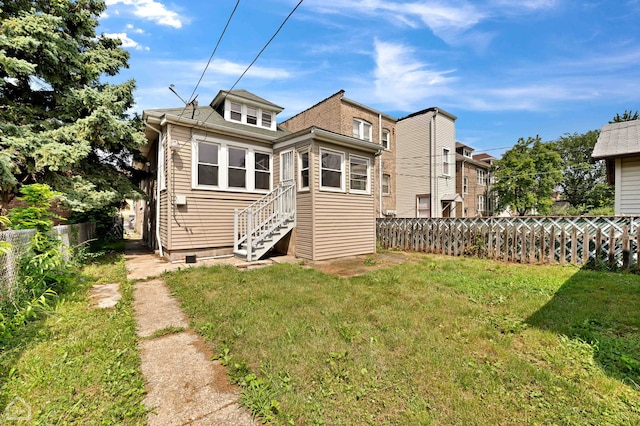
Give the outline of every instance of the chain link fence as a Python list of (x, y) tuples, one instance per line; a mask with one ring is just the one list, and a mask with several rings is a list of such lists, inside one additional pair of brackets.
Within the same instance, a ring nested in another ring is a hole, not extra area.
[[(16, 294), (17, 286), (18, 267), (20, 259), (29, 250), (31, 239), (37, 232), (32, 229), (27, 230), (11, 230), (0, 232), (0, 250), (0, 300), (12, 300), (14, 295)], [(82, 244), (95, 238), (95, 223), (83, 223), (85, 224), (61, 225), (54, 227), (52, 232), (61, 240), (66, 251), (65, 256), (68, 259), (71, 249), (78, 245)]]

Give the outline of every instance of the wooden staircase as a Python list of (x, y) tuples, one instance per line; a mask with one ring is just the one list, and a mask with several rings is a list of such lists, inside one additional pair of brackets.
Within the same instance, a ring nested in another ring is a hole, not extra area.
[(243, 210), (235, 209), (234, 222), (234, 254), (249, 261), (258, 260), (268, 252), (271, 248), (296, 226), (296, 200), (295, 181), (287, 181), (282, 183), (275, 189)]

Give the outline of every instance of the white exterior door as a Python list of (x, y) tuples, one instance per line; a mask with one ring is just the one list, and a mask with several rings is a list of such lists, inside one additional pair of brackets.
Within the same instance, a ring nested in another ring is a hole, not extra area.
[(290, 151), (282, 152), (280, 155), (280, 183), (288, 182), (292, 182), (294, 179), (294, 151), (292, 150)]

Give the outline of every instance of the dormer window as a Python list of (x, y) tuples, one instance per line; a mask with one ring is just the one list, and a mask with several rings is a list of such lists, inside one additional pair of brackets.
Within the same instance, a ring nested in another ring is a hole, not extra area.
[(247, 107), (247, 124), (257, 125), (257, 109), (253, 107)]
[(231, 102), (230, 105), (230, 119), (233, 120), (238, 121), (242, 121), (242, 105), (240, 104)]
[(472, 156), (472, 151), (468, 149), (463, 149), (463, 156), (469, 158), (473, 157)]
[(262, 126), (267, 128), (271, 128), (272, 120), (272, 113), (268, 111), (263, 111), (262, 114)]

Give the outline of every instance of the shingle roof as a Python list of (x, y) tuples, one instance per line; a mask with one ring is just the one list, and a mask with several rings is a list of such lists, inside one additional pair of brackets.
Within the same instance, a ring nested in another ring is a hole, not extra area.
[(614, 123), (603, 126), (599, 137), (593, 151), (592, 157), (597, 158), (602, 158), (623, 156), (627, 155), (640, 153), (640, 120), (633, 120), (624, 122)]
[(278, 130), (275, 132), (269, 129), (252, 126), (240, 123), (236, 123), (226, 120), (215, 110), (209, 106), (198, 106), (192, 118), (193, 110), (190, 108), (184, 109), (184, 107), (160, 109), (153, 109), (145, 110), (143, 114), (160, 117), (167, 115), (178, 117), (182, 114), (182, 118), (191, 119), (196, 120), (200, 122), (222, 126), (232, 129), (240, 130), (266, 136), (278, 138), (290, 133), (289, 131), (277, 125)]

